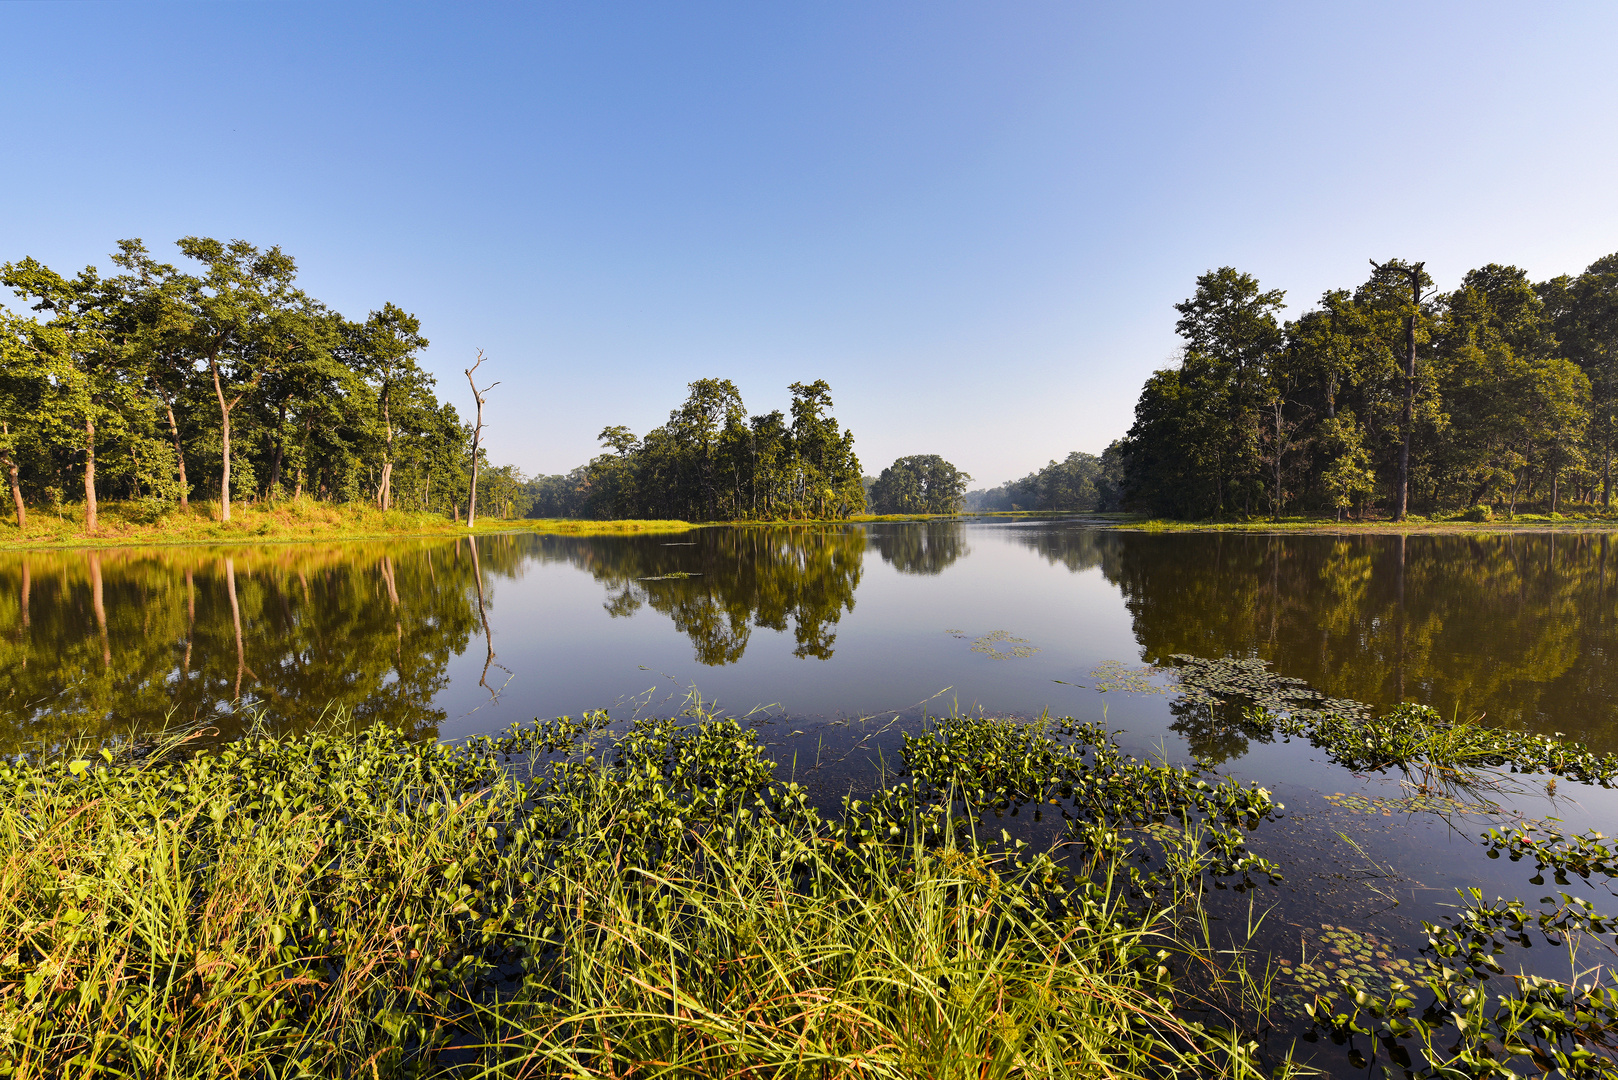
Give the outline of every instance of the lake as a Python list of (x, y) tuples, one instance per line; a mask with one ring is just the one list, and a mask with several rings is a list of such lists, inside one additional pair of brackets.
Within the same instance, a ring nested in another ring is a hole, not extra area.
[(962, 708), (1017, 715), (1125, 710), (1131, 734), (1227, 759), (1244, 749), (1206, 734), (1172, 731), (1161, 702), (1141, 707), (1090, 690), (1098, 665), (1160, 663), (1173, 654), (1259, 657), (1331, 694), (1385, 706), (1409, 699), (1498, 725), (1567, 733), (1603, 750), (1618, 749), (1618, 674), (1611, 646), (1618, 589), (1618, 556), (1606, 534), (1568, 532), (1425, 535), (1151, 534), (1102, 530), (1073, 521), (945, 521), (841, 526), (714, 528), (676, 535), (586, 538), (517, 534), (444, 541), (0, 553), (0, 748), (10, 751), (78, 736), (209, 716), (230, 733), (256, 712), (277, 728), (308, 725), (332, 705), (449, 740), (522, 720), (698, 693), (737, 713), (760, 705), (808, 721)]
[[(978, 520), (841, 526), (720, 527), (653, 536), (488, 535), (469, 540), (0, 553), (0, 750), (8, 754), (199, 720), (226, 738), (253, 724), (294, 731), (336, 714), (450, 740), (532, 719), (608, 707), (616, 717), (677, 713), (691, 693), (755, 721), (783, 766), (811, 780), (824, 804), (865, 786), (929, 712), (1105, 719), (1129, 751), (1183, 762), (1195, 755), (1277, 792), (1288, 813), (1252, 834), (1251, 848), (1283, 863), (1286, 879), (1265, 894), (1221, 898), (1232, 927), (1254, 901), (1271, 913), (1254, 940), (1273, 957), (1319, 954), (1346, 932), (1411, 953), (1423, 942), (1420, 922), (1452, 913), (1456, 888), (1476, 885), (1487, 896), (1538, 898), (1531, 865), (1489, 859), (1477, 838), (1488, 825), (1557, 817), (1576, 830), (1618, 822), (1610, 790), (1505, 776), (1491, 806), (1454, 804), (1444, 813), (1412, 811), (1394, 777), (1352, 774), (1303, 741), (1270, 738), (1177, 705), (1170, 679), (1151, 668), (1176, 655), (1256, 657), (1328, 694), (1384, 708), (1405, 701), (1427, 703), (1449, 716), (1581, 739), (1600, 751), (1618, 750), (1618, 669), (1612, 661), (1618, 554), (1604, 532), (1392, 535), (1120, 532), (1068, 520)], [(1513, 956), (1510, 963), (1566, 978), (1566, 957), (1546, 948)]]

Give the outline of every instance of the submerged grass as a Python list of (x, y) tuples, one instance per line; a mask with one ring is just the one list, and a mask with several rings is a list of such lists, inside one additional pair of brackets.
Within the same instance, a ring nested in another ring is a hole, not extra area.
[(582, 535), (684, 531), (699, 527), (683, 521), (666, 520), (480, 519), (474, 530), (441, 514), (396, 510), (382, 511), (368, 505), (328, 503), (304, 497), (267, 502), (238, 502), (232, 506), (232, 522), (221, 522), (217, 503), (196, 501), (185, 514), (172, 507), (155, 508), (140, 502), (102, 502), (98, 508), (98, 527), (92, 535), (85, 527), (82, 506), (66, 506), (59, 513), (36, 508), (29, 513), (27, 529), (18, 529), (13, 519), (0, 519), (0, 550), (10, 549), (239, 542), (261, 543), (460, 535), (520, 531)]
[[(909, 746), (910, 775), (871, 805), (846, 799), (841, 816), (823, 818), (800, 785), (779, 780), (752, 731), (697, 711), (689, 723), (645, 719), (607, 736), (605, 714), (541, 724), (457, 746), (412, 741), (385, 728), (280, 738), (259, 734), (215, 748), (117, 746), (47, 761), (11, 760), (0, 776), (0, 1075), (184, 1077), (417, 1076), (476, 1077), (1005, 1077), (1257, 1075), (1256, 1045), (1234, 1027), (1184, 1019), (1195, 992), (1179, 974), (1209, 963), (1180, 930), (1203, 877), (1266, 865), (1243, 855), (1234, 822), (1254, 823), (1275, 808), (1259, 791), (1121, 757), (1098, 729), (949, 720)], [(977, 812), (1010, 802), (1070, 805), (1068, 853), (1030, 853), (1021, 842), (981, 840)], [(1174, 816), (1180, 853), (1154, 876), (1130, 864), (1129, 827)]]

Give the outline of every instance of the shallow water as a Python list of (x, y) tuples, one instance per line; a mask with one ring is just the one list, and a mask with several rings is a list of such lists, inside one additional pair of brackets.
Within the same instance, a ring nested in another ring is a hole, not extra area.
[[(691, 691), (754, 719), (783, 766), (811, 782), (825, 803), (869, 785), (927, 711), (1105, 718), (1129, 750), (1182, 762), (1197, 754), (1279, 793), (1289, 812), (1252, 835), (1252, 848), (1284, 864), (1285, 882), (1219, 898), (1230, 930), (1243, 931), (1250, 901), (1265, 918), (1257, 940), (1274, 957), (1323, 954), (1340, 925), (1410, 950), (1420, 944), (1420, 920), (1440, 921), (1461, 886), (1537, 900), (1532, 866), (1485, 858), (1477, 837), (1490, 823), (1554, 815), (1577, 829), (1618, 824), (1613, 793), (1564, 781), (1552, 798), (1540, 778), (1509, 777), (1490, 811), (1412, 814), (1350, 798), (1404, 795), (1393, 778), (1351, 774), (1302, 741), (1262, 741), (1176, 706), (1165, 679), (1139, 671), (1172, 655), (1256, 656), (1330, 694), (1384, 707), (1407, 699), (1488, 723), (1568, 734), (1604, 751), (1618, 750), (1618, 667), (1613, 663), (1618, 557), (1606, 534), (1570, 532), (1484, 536), (1149, 534), (1103, 531), (1071, 521), (980, 521), (854, 526), (719, 528), (661, 537), (488, 536), (467, 540), (0, 554), (0, 753), (204, 718), (229, 737), (258, 716), (276, 729), (303, 728), (333, 707), (444, 739), (498, 730), (514, 722), (608, 706), (616, 716), (677, 711)], [(1543, 947), (1508, 960), (1566, 979), (1567, 959)], [(1609, 889), (1597, 884), (1598, 908), (1614, 908)], [(1038, 835), (1026, 810), (1017, 831)]]

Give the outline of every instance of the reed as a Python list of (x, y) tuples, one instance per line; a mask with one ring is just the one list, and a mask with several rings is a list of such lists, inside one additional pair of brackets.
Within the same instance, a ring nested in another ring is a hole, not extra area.
[[(980, 842), (960, 799), (894, 795), (879, 828), (871, 807), (848, 802), (841, 818), (822, 818), (798, 785), (779, 780), (752, 732), (700, 713), (692, 724), (643, 720), (609, 738), (604, 714), (551, 722), (456, 746), (414, 741), (385, 728), (275, 738), (260, 732), (219, 747), (119, 745), (0, 767), (0, 1075), (182, 1078), (347, 1076), (542, 1077), (1125, 1077), (1257, 1074), (1253, 1043), (1182, 1021), (1175, 971), (1202, 962), (1177, 932), (1194, 879), (1231, 859), (1201, 836), (1191, 841), (1174, 887), (1144, 900), (1119, 831), (1096, 822), (1087, 857), (1069, 863), (1011, 842)], [(982, 748), (985, 766), (1079, 777), (1083, 758), (1035, 731), (995, 721), (957, 721), (926, 747)], [(1241, 801), (1179, 778), (1159, 785), (1178, 800)], [(1109, 779), (1131, 767), (1098, 750)]]

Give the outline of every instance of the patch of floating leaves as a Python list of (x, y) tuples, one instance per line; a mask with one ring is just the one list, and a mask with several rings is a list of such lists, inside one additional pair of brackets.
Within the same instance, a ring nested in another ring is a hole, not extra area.
[(1118, 692), (1156, 694), (1167, 693), (1167, 688), (1155, 677), (1162, 674), (1165, 669), (1150, 665), (1138, 667), (1128, 667), (1117, 661), (1108, 661), (1099, 665), (1089, 673), (1091, 680), (1091, 688), (1103, 692)]
[[(1030, 657), (1040, 651), (1026, 639), (1012, 636), (1009, 631), (996, 630), (977, 638), (971, 647), (971, 651), (985, 655), (996, 660)], [(1002, 643), (1008, 647), (1001, 648)]]
[(1476, 723), (1450, 723), (1431, 707), (1406, 702), (1377, 717), (1365, 703), (1328, 697), (1300, 680), (1276, 675), (1264, 660), (1239, 658), (1207, 659), (1177, 653), (1170, 658), (1180, 666), (1175, 672), (1183, 700), (1206, 708), (1239, 708), (1242, 722), (1251, 728), (1304, 738), (1350, 769), (1374, 770), (1415, 765), (1424, 771), (1424, 780), (1477, 767), (1508, 767), (1512, 772), (1553, 774), (1608, 787), (1618, 775), (1618, 754), (1599, 754), (1583, 744), (1555, 736), (1484, 727)]
[(1333, 793), (1324, 796), (1325, 800), (1340, 809), (1356, 814), (1390, 816), (1397, 814), (1427, 812), (1443, 814), (1488, 813), (1498, 810), (1495, 805), (1479, 802), (1468, 802), (1438, 793), (1421, 793), (1399, 798), (1376, 797), (1357, 794)]
[(1418, 972), (1409, 960), (1396, 955), (1391, 940), (1372, 933), (1357, 931), (1345, 926), (1322, 923), (1320, 932), (1311, 943), (1306, 941), (1301, 958), (1296, 964), (1283, 958), (1278, 963), (1287, 979), (1303, 991), (1326, 998), (1334, 998), (1341, 987), (1358, 992), (1385, 994), (1391, 992), (1393, 980), (1400, 978), (1414, 978)]

